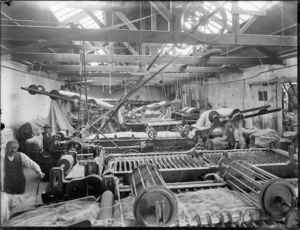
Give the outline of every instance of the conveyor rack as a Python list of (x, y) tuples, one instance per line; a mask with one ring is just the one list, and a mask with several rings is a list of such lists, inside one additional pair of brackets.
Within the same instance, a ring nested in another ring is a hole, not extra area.
[(252, 164), (282, 178), (290, 178), (295, 177), (295, 173), (293, 167), (291, 167), (291, 158), (287, 155), (280, 154), (270, 149), (249, 149), (247, 150), (233, 150), (211, 151), (200, 151), (196, 150), (179, 152), (163, 152), (136, 154), (132, 153), (120, 154), (111, 154), (107, 160), (108, 161), (105, 170), (111, 172), (115, 175), (124, 179), (124, 183), (127, 183), (128, 175), (134, 169), (138, 166), (145, 163), (154, 164), (162, 173), (163, 178), (167, 182), (177, 182), (201, 180), (204, 175), (208, 173), (214, 173), (218, 171), (221, 160), (225, 158), (227, 161), (242, 160), (250, 164)]
[(125, 154), (112, 154), (109, 156), (108, 163), (105, 168), (105, 172), (112, 172), (116, 176), (123, 179), (123, 183), (126, 184), (128, 183), (128, 177), (132, 170), (138, 166), (142, 164), (152, 164), (156, 166), (161, 172), (164, 179), (167, 183), (176, 182), (191, 181), (195, 181), (202, 180), (204, 175), (208, 173), (212, 173), (217, 171), (218, 165), (215, 164), (213, 165), (202, 162), (201, 159), (195, 157), (189, 152), (178, 152), (174, 153), (160, 152), (161, 153)]

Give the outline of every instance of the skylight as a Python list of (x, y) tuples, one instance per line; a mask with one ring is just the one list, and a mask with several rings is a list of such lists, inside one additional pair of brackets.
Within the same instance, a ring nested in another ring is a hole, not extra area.
[[(217, 10), (216, 13), (203, 23), (198, 22), (218, 8), (225, 1), (191, 1), (184, 13), (183, 31), (187, 31), (196, 30), (202, 33), (219, 35), (222, 31), (225, 33), (232, 32), (227, 30), (228, 26), (232, 28), (232, 13), (231, 15), (232, 1), (225, 2), (225, 4), (221, 10)], [(66, 23), (71, 22), (78, 23), (88, 29), (99, 29), (100, 27), (84, 10), (79, 8), (78, 5), (83, 4), (83, 6), (88, 6), (94, 10), (90, 11), (105, 25), (105, 11), (97, 10), (97, 6), (104, 6), (107, 2), (95, 1), (75, 2), (69, 1), (47, 1), (46, 4), (58, 19), (58, 21)], [(238, 1), (239, 7), (244, 10), (258, 11), (263, 8), (264, 9), (277, 2), (265, 1)], [(189, 55), (192, 51), (192, 46), (186, 46), (182, 45), (176, 47), (175, 53), (183, 51), (184, 55)], [(244, 14), (239, 15), (239, 24), (244, 23), (254, 16)], [(96, 53), (103, 54), (104, 50), (98, 50)], [(113, 4), (119, 4), (116, 0)], [(227, 27), (225, 27), (227, 23)]]

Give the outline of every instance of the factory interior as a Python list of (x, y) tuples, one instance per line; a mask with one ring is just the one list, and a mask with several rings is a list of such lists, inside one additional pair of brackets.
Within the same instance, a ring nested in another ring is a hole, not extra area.
[(298, 14), (298, 1), (15, 1), (1, 1), (1, 211), (1, 227), (219, 227), (299, 229), (298, 172), (298, 115), (299, 109), (297, 76)]

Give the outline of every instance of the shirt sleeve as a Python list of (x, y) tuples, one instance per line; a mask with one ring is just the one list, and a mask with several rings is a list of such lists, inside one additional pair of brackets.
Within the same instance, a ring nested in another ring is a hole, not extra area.
[(234, 141), (238, 142), (239, 140), (240, 142), (239, 138), (239, 134), (238, 130), (235, 130), (234, 133)]
[(30, 168), (36, 172), (37, 173), (41, 172), (41, 169), (39, 165), (28, 157), (28, 156), (23, 153), (20, 152), (20, 154), (22, 161), (23, 167)]

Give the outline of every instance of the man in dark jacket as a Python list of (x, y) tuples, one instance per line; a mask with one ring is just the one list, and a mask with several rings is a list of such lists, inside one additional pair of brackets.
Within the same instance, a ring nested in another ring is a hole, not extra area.
[(43, 139), (43, 151), (45, 152), (49, 152), (51, 143), (52, 142), (51, 127), (51, 126), (47, 124), (43, 127), (45, 131), (42, 133)]
[(42, 179), (45, 174), (41, 170), (38, 164), (33, 161), (27, 156), (23, 153), (17, 151), (19, 147), (19, 143), (15, 140), (12, 141), (9, 141), (6, 145), (6, 152), (4, 162), (4, 192), (11, 194), (21, 194), (25, 193), (26, 183), (26, 179), (24, 174), (23, 167), (30, 168), (36, 172)]

